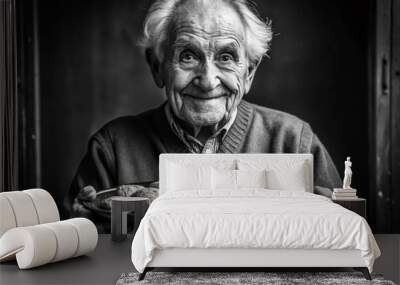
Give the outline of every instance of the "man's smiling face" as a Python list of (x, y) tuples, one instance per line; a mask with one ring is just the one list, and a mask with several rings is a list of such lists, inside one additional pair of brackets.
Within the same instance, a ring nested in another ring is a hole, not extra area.
[(248, 92), (255, 69), (251, 70), (247, 59), (244, 41), (245, 31), (240, 16), (230, 5), (220, 1), (203, 1), (189, 1), (179, 6), (172, 21), (169, 31), (169, 39), (166, 43), (165, 55), (162, 70), (163, 78), (169, 103), (175, 115), (180, 119), (196, 128), (207, 126), (216, 126), (220, 123), (226, 122), (239, 103), (244, 94)]

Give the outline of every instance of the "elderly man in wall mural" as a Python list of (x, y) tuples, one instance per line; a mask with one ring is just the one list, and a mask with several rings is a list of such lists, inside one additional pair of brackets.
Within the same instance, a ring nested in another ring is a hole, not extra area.
[(158, 0), (152, 5), (145, 20), (142, 45), (156, 85), (165, 89), (167, 100), (163, 105), (135, 116), (118, 118), (107, 124), (90, 139), (88, 151), (80, 165), (65, 202), (66, 206), (73, 215), (88, 214), (81, 201), (94, 196), (85, 186), (92, 185), (98, 190), (122, 184), (158, 180), (158, 158), (160, 153), (313, 153), (314, 159), (316, 192), (330, 196), (329, 188), (338, 187), (341, 182), (337, 171), (327, 151), (307, 123), (289, 114), (248, 103), (242, 98), (249, 92), (258, 66), (268, 50), (272, 35), (269, 23), (262, 20), (246, 0)]

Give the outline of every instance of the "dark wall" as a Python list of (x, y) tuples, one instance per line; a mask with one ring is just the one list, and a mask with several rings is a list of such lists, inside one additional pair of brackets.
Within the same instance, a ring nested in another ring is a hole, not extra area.
[(86, 149), (89, 136), (111, 119), (122, 115), (135, 114), (160, 104), (163, 100), (163, 94), (153, 84), (144, 59), (135, 42), (139, 34), (145, 11), (146, 3), (138, 1), (41, 1), (39, 3), (41, 72), (43, 160), (43, 186), (54, 193), (59, 202), (67, 190), (77, 167)]
[[(136, 45), (147, 5), (147, 1), (120, 0), (116, 1), (71, 1), (39, 0), (41, 79), (43, 186), (55, 195), (59, 203), (67, 190), (77, 167), (86, 149), (89, 136), (109, 120), (122, 115), (135, 114), (156, 106), (164, 101), (164, 95), (154, 84), (142, 54)], [(342, 175), (343, 162), (348, 155), (352, 156), (354, 173), (353, 186), (358, 188), (360, 195), (365, 197), (368, 192), (368, 129), (367, 96), (368, 2), (359, 0), (320, 1), (270, 0), (258, 2), (260, 14), (272, 20), (275, 35), (269, 55), (260, 66), (251, 91), (245, 99), (255, 103), (289, 112), (309, 122), (329, 151)]]

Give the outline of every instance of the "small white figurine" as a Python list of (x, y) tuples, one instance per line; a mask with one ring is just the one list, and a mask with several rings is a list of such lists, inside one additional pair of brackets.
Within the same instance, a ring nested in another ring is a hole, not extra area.
[(346, 161), (344, 162), (345, 166), (344, 176), (343, 185), (343, 189), (352, 189), (351, 186), (352, 175), (352, 171), (351, 166), (352, 168), (352, 162), (350, 161), (350, 157), (347, 157)]

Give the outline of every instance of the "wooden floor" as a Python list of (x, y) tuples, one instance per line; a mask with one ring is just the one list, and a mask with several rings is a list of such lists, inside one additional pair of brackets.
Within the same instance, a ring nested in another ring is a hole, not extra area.
[(381, 257), (376, 260), (374, 267), (374, 273), (379, 273), (384, 275), (385, 279), (391, 280), (397, 284), (400, 284), (400, 234), (376, 234), (375, 237), (381, 251)]
[[(114, 284), (122, 273), (135, 271), (130, 258), (130, 250), (132, 237), (125, 241), (118, 243), (112, 242), (109, 235), (100, 235), (97, 249), (88, 255), (27, 270), (19, 270), (15, 262), (8, 262), (0, 265), (0, 284), (86, 284)], [(379, 273), (384, 275), (385, 279), (391, 280), (397, 284), (400, 284), (400, 235), (374, 235), (382, 252), (382, 256), (376, 262), (374, 268), (374, 273)]]

